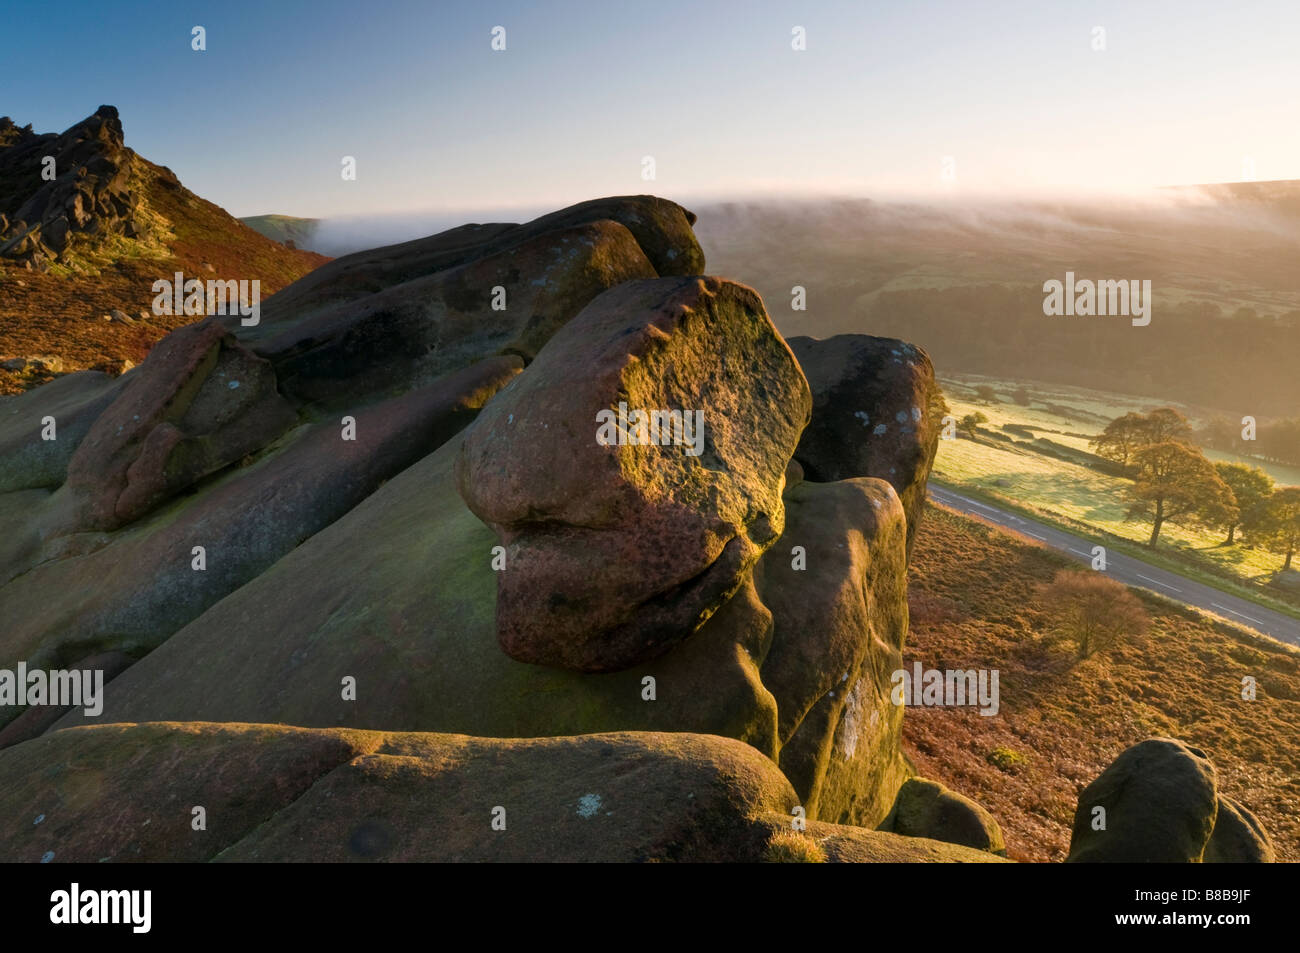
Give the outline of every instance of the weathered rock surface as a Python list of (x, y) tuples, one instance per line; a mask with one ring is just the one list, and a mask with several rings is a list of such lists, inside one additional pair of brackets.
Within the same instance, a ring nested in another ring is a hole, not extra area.
[(218, 321), (211, 319), (181, 328), (161, 340), (111, 405), (100, 414), (70, 459), (65, 487), (71, 527), (80, 530), (112, 530), (136, 520), (185, 487), (267, 445), (297, 422), (297, 414), (277, 391), (272, 365), (247, 351)]
[[(991, 862), (998, 858), (951, 844), (811, 821), (803, 834), (789, 830), (796, 796), (777, 766), (746, 744), (714, 736), (678, 733), (626, 732), (543, 739), (490, 739), (462, 735), (308, 729), (250, 724), (152, 723), (112, 725), (55, 732), (0, 754), (0, 775), (15, 781), (0, 788), (0, 861), (64, 863), (108, 861), (435, 862), (468, 861), (745, 862), (817, 859), (833, 862)], [(203, 825), (196, 825), (195, 805), (203, 807)]]
[[(761, 816), (789, 812), (795, 796), (777, 767), (748, 745), (729, 739), (692, 734), (621, 733), (529, 740), (473, 738), (460, 735), (308, 730), (274, 725), (159, 724), (108, 726), (60, 731), (0, 753), (0, 774), (15, 781), (0, 790), (0, 861), (94, 862), (99, 860), (346, 861), (751, 861), (763, 859), (769, 831)], [(205, 807), (206, 830), (193, 830), (193, 805)], [(494, 810), (505, 829), (493, 829)]]
[(1203, 856), (1203, 863), (1275, 863), (1276, 856), (1269, 836), (1256, 816), (1236, 801), (1220, 794), (1218, 798), (1215, 824)]
[(926, 483), (936, 451), (942, 421), (936, 411), (939, 394), (930, 359), (922, 349), (900, 340), (846, 333), (823, 340), (792, 336), (788, 343), (801, 364), (813, 393), (813, 415), (795, 454), (809, 481), (831, 481), (859, 477), (879, 477), (895, 486), (908, 517), (908, 553), (924, 506)]
[[(1201, 750), (1171, 739), (1158, 738), (1145, 740), (1125, 750), (1081, 793), (1067, 862), (1174, 862), (1178, 863), (1264, 861), (1273, 859), (1270, 845), (1259, 821), (1241, 806), (1216, 794), (1216, 769)], [(1221, 832), (1218, 823), (1220, 810), (1226, 811)]]
[[(95, 722), (167, 720), (241, 721), (453, 732), (495, 737), (529, 737), (623, 730), (702, 732), (740, 739), (785, 766), (781, 744), (793, 737), (822, 759), (797, 759), (801, 801), (811, 817), (843, 818), (873, 825), (883, 819), (906, 772), (898, 753), (897, 721), (902, 709), (876, 706), (876, 669), (890, 671), (905, 617), (901, 575), (888, 576), (903, 563), (903, 516), (893, 489), (876, 480), (810, 488), (854, 514), (857, 506), (876, 513), (881, 526), (833, 525), (834, 506), (827, 506), (816, 527), (841, 534), (811, 545), (807, 580), (783, 582), (771, 571), (757, 574), (776, 609), (770, 611), (748, 582), (693, 635), (656, 659), (614, 674), (593, 675), (519, 662), (499, 651), (494, 608), (498, 574), (491, 569), (497, 536), (464, 507), (452, 473), (463, 437), (459, 436), (382, 486), (360, 505), (210, 609), (107, 686), (104, 714)], [(835, 685), (822, 686), (811, 632), (824, 623), (838, 627), (830, 637)], [(779, 707), (768, 681), (794, 703), (817, 712), (814, 719), (792, 717), (778, 734)], [(774, 653), (774, 612), (789, 613), (777, 633), (808, 640), (791, 653)], [(356, 678), (356, 701), (341, 698), (342, 678)], [(867, 604), (876, 606), (867, 638), (858, 627)], [(797, 611), (800, 598), (807, 607), (831, 606), (821, 617)], [(89, 720), (74, 710), (61, 724), (85, 724)], [(845, 671), (855, 675), (845, 689), (837, 683)], [(848, 558), (837, 555), (847, 540), (854, 548)], [(792, 519), (805, 507), (791, 502)]]
[[(322, 310), (346, 301), (355, 301), (385, 289), (482, 259), (546, 233), (604, 221), (617, 222), (632, 234), (650, 264), (659, 276), (703, 274), (705, 259), (691, 228), (696, 216), (675, 203), (650, 195), (599, 198), (557, 211), (521, 225), (512, 223), (468, 224), (426, 238), (360, 252), (333, 260), (285, 289), (264, 304), (260, 326), (240, 330), (241, 339), (256, 342), (269, 339)], [(481, 300), (487, 301), (491, 289), (472, 289)]]
[(974, 801), (928, 779), (910, 778), (900, 787), (894, 807), (880, 829), (911, 837), (923, 837), (964, 846), (1004, 856), (1006, 849), (1000, 827), (990, 814)]
[[(495, 607), (498, 573), (491, 568), (497, 536), (465, 507), (457, 492), (453, 472), (463, 434), (376, 489), (365, 501), (200, 616), (107, 686), (104, 715), (96, 722), (161, 720), (266, 721), (317, 727), (335, 726), (457, 732), (494, 737), (529, 737), (615, 730), (667, 730), (718, 734), (743, 739), (775, 758), (777, 709), (758, 672), (771, 635), (771, 616), (749, 586), (728, 602), (691, 638), (655, 661), (619, 673), (597, 676), (519, 662), (502, 653), (496, 640)], [(343, 701), (339, 686), (344, 676), (356, 678), (357, 700)], [(75, 711), (62, 724), (86, 723)], [(647, 699), (646, 677), (653, 678), (653, 701)]]
[(632, 234), (617, 222), (602, 220), (542, 233), (474, 261), (313, 312), (311, 316), (258, 343), (258, 352), (274, 362), (284, 390), (300, 400), (334, 407), (372, 395), (397, 393), (493, 354), (517, 354), (529, 362), (554, 333), (602, 291), (629, 279), (654, 277), (656, 273)]
[[(752, 290), (720, 279), (684, 278), (629, 282), (598, 297), (550, 341), (524, 375), (489, 405), (466, 437), (456, 478), (469, 509), (498, 531), (507, 553), (497, 601), (497, 628), (502, 650), (519, 660), (590, 672), (618, 671), (657, 656), (691, 633), (737, 590), (762, 551), (779, 536), (785, 519), (781, 495), (786, 465), (808, 416), (809, 398), (804, 378)], [(601, 442), (602, 413), (613, 414), (627, 410), (627, 446), (609, 425)], [(674, 424), (657, 418), (636, 423), (631, 414), (677, 413)]]
[[(59, 377), (43, 386), (0, 403), (0, 493), (40, 487), (56, 488), (65, 481), (69, 460), (95, 420), (113, 401), (130, 378), (116, 378), (94, 371), (86, 371)], [(47, 416), (54, 419), (53, 439), (43, 439)]]
[(779, 713), (780, 765), (802, 797), (811, 817), (874, 827), (887, 814), (899, 784), (909, 774), (899, 748), (903, 709), (890, 703), (890, 674), (902, 666), (901, 653), (907, 630), (905, 519), (897, 496), (887, 482), (857, 478), (830, 484), (802, 483), (786, 493), (786, 532), (761, 559), (755, 578), (763, 603), (773, 614), (774, 639), (762, 667), (764, 684), (773, 694)]
[[(257, 577), (295, 547), (357, 505), (385, 481), (439, 446), (464, 426), (491, 395), (514, 376), (522, 363), (518, 358), (502, 357), (488, 360), (421, 389), (358, 411), (353, 420), (354, 439), (347, 440), (339, 421), (299, 427), (248, 467), (232, 469), (204, 486), (201, 493), (177, 500), (153, 516), (115, 533), (82, 533), (30, 543), (21, 554), (27, 559), (9, 571), (29, 569), (0, 589), (7, 622), (0, 634), (0, 668), (24, 659), (33, 665), (60, 665), (88, 649), (122, 651), (137, 659), (219, 600)], [(242, 624), (260, 640), (269, 630), (254, 621)], [(205, 569), (194, 569), (194, 546), (203, 546)], [(11, 709), (0, 709), (0, 723), (15, 715)]]

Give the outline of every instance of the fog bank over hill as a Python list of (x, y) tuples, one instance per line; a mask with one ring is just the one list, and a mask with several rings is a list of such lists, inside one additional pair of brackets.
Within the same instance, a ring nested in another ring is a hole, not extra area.
[[(711, 273), (736, 277), (759, 290), (782, 333), (819, 336), (859, 331), (900, 337), (926, 347), (940, 370), (1036, 379), (1177, 400), (1245, 413), (1292, 414), (1300, 403), (1300, 386), (1292, 363), (1300, 348), (1300, 182), (1277, 182), (1174, 188), (1144, 193), (1080, 198), (793, 201), (761, 201), (696, 204), (697, 230)], [(1126, 317), (1049, 317), (1043, 312), (1044, 281), (1065, 281), (1068, 271), (1079, 279), (1151, 281), (1151, 324), (1135, 328)], [(793, 310), (793, 287), (806, 289), (806, 310)]]
[(519, 222), (530, 221), (550, 209), (540, 206), (484, 209), (442, 210), (425, 210), (369, 216), (352, 216), (320, 220), (310, 240), (312, 249), (331, 257), (339, 257), (359, 251), (418, 239), (468, 223)]

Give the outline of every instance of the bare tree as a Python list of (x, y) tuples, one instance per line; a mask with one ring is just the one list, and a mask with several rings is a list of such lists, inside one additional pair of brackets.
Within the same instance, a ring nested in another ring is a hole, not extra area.
[(1085, 659), (1100, 651), (1108, 650), (1126, 638), (1141, 639), (1149, 629), (1149, 617), (1141, 601), (1125, 586), (1099, 572), (1066, 570), (1058, 571), (1052, 583), (1041, 588), (1042, 603), (1049, 620), (1049, 634), (1058, 639), (1065, 639), (1075, 643), (1079, 659)]

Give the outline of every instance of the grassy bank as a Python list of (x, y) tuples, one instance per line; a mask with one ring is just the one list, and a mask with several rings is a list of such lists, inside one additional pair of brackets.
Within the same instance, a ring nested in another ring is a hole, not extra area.
[[(1074, 565), (1057, 554), (950, 511), (930, 505), (918, 532), (910, 575), (911, 631), (904, 658), (938, 668), (997, 668), (1000, 673), (1001, 710), (995, 717), (980, 716), (974, 709), (910, 708), (904, 720), (904, 747), (920, 772), (980, 801), (1001, 823), (1013, 859), (1058, 862), (1066, 855), (1078, 795), (1125, 747), (1150, 736), (1176, 737), (1205, 750), (1217, 767), (1219, 788), (1255, 812), (1269, 831), (1280, 859), (1300, 861), (1300, 748), (1293, 743), (1300, 719), (1300, 652), (1140, 591), (1152, 619), (1150, 635), (1080, 663), (1063, 648), (1049, 648), (1040, 636), (1046, 622), (1036, 589), (1062, 567)], [(1259, 691), (1255, 702), (1240, 699), (1241, 679), (1248, 674), (1258, 679)]]

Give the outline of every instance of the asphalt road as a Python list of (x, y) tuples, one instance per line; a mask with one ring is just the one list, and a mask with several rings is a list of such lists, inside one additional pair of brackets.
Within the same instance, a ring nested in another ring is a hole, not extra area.
[[(1178, 574), (1108, 548), (1106, 552), (1106, 574), (1130, 586), (1142, 587), (1188, 605), (1206, 610), (1282, 641), (1300, 646), (1300, 621)], [(1092, 548), (1103, 543), (995, 507), (931, 484), (928, 495), (936, 502), (965, 514), (974, 515), (1035, 540), (1091, 566), (1093, 558)]]

